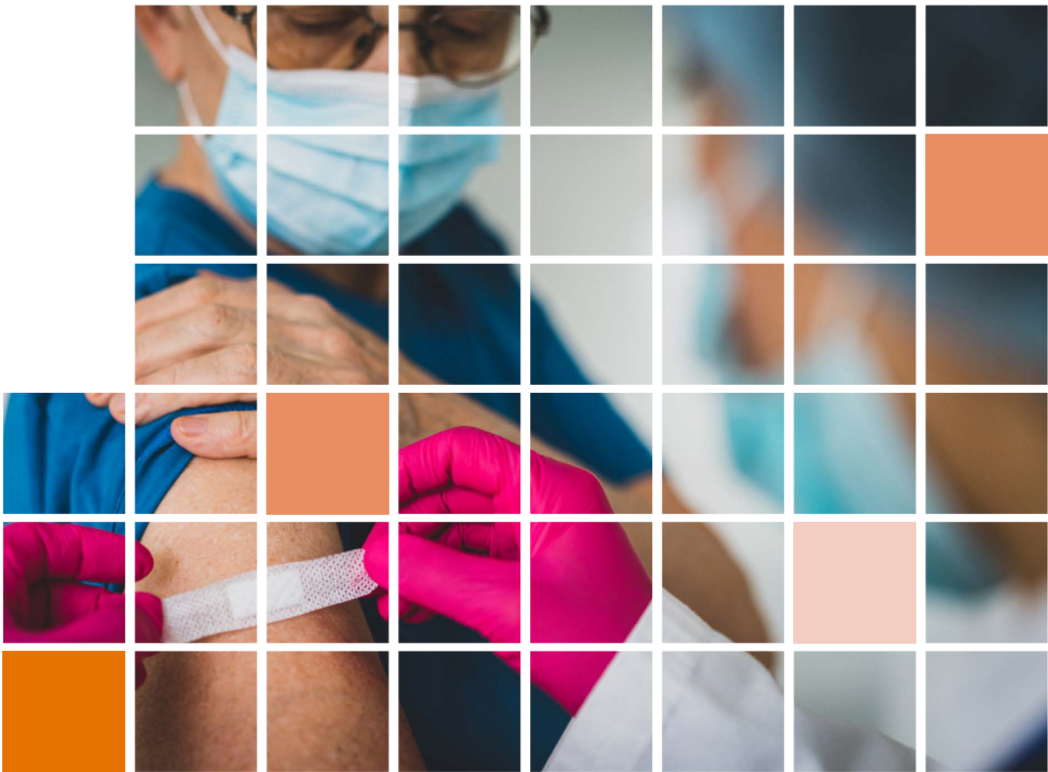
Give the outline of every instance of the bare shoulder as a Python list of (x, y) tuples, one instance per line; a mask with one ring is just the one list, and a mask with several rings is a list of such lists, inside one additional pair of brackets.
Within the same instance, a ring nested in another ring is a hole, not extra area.
[(167, 493), (156, 510), (158, 514), (252, 514), (257, 512), (257, 462), (253, 459), (211, 459), (195, 457)]

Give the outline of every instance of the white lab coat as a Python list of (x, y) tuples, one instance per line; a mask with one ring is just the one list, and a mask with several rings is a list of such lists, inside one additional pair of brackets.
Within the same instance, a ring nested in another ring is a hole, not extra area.
[[(685, 772), (784, 769), (784, 696), (770, 673), (751, 656), (743, 652), (663, 652), (662, 769)], [(545, 767), (554, 772), (577, 772), (630, 770), (639, 772), (653, 769), (651, 708), (652, 660), (648, 653), (624, 652), (617, 655), (566, 730)], [(870, 730), (817, 718), (795, 711), (795, 761), (797, 770), (915, 770), (914, 751)], [(670, 594), (663, 591), (664, 642), (724, 644), (729, 642)], [(651, 641), (652, 611), (650, 604), (627, 642)]]

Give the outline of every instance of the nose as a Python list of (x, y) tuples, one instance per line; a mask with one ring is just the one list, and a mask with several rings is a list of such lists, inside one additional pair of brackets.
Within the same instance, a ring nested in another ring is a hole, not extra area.
[[(429, 68), (419, 49), (417, 35), (411, 30), (401, 30), (399, 40), (399, 55), (398, 72), (404, 75), (419, 76), (427, 73)], [(375, 42), (373, 47), (365, 62), (357, 69), (376, 72), (389, 72), (389, 34), (382, 33)]]
[(419, 76), (427, 73), (428, 67), (419, 49), (417, 35), (414, 31), (401, 29), (399, 37), (399, 62), (398, 73), (404, 75)]

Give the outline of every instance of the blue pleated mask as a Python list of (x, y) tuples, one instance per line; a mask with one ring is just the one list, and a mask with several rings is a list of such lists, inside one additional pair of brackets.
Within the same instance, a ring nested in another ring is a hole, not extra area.
[[(360, 255), (388, 253), (389, 201), (389, 138), (384, 135), (270, 135), (267, 140), (267, 227), (272, 235), (301, 253), (321, 255)], [(489, 134), (439, 135), (403, 135), (399, 141), (400, 245), (408, 244), (441, 220), (460, 200), (464, 187), (478, 166), (498, 160), (501, 137)], [(273, 71), (267, 71), (267, 122), (273, 126), (385, 126), (388, 122), (388, 75), (384, 73), (327, 70)], [(496, 88), (464, 89), (439, 76), (403, 76), (398, 76), (400, 126), (499, 126), (502, 122)], [(249, 223), (257, 222), (257, 148), (254, 136), (216, 134), (201, 140), (223, 198)], [(215, 122), (215, 126), (254, 126), (257, 101), (256, 60), (241, 50), (223, 43), (197, 6), (192, 10), (204, 33), (227, 64), (227, 76)], [(201, 125), (185, 84), (179, 90), (189, 122)]]

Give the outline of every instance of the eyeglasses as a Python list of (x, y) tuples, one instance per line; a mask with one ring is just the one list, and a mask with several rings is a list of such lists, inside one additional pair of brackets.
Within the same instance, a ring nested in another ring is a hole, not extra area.
[[(519, 66), (521, 60), (520, 43), (521, 10), (515, 7), (489, 6), (417, 7), (421, 20), (398, 25), (400, 30), (414, 32), (420, 56), (431, 71), (465, 87), (485, 86), (503, 79)], [(267, 63), (270, 68), (283, 70), (304, 69), (356, 69), (368, 59), (381, 35), (389, 31), (389, 25), (375, 20), (365, 6), (268, 6)], [(222, 12), (247, 28), (252, 45), (257, 50), (257, 6), (220, 6)], [(532, 8), (530, 44), (533, 48), (549, 28), (550, 16), (545, 5)]]

